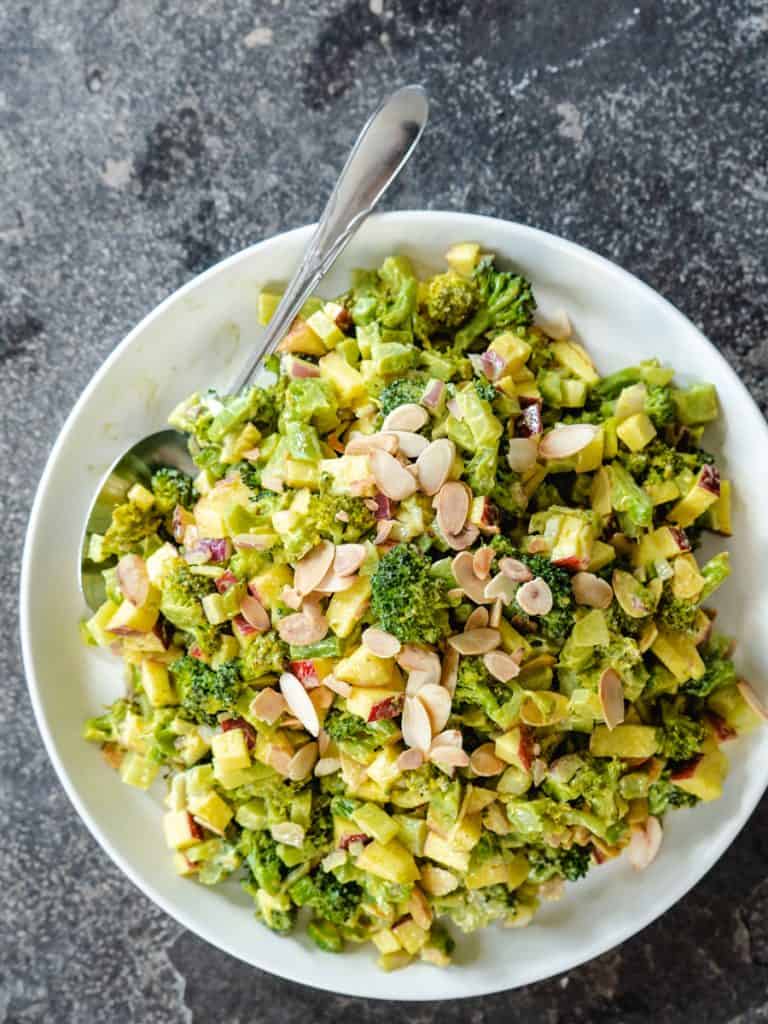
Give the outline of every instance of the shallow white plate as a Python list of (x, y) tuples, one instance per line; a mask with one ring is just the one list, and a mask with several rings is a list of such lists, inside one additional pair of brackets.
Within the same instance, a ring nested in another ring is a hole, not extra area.
[[(42, 478), (30, 522), (22, 571), (21, 624), (24, 660), (37, 722), (57, 772), (76, 809), (104, 849), (140, 889), (187, 928), (222, 949), (264, 970), (316, 987), (359, 996), (421, 1000), (478, 995), (526, 984), (571, 968), (627, 939), (671, 906), (714, 864), (746, 821), (767, 784), (768, 730), (728, 745), (733, 767), (721, 801), (670, 815), (660, 856), (647, 872), (635, 874), (624, 859), (594, 870), (558, 903), (548, 904), (525, 930), (497, 930), (459, 939), (455, 967), (443, 971), (421, 964), (389, 976), (377, 970), (372, 952), (358, 949), (345, 956), (323, 955), (302, 935), (279, 939), (254, 920), (251, 901), (236, 885), (207, 888), (175, 876), (160, 830), (161, 793), (147, 795), (124, 785), (80, 737), (82, 721), (120, 694), (123, 685), (117, 659), (81, 645), (76, 624), (84, 609), (77, 583), (80, 533), (97, 483), (118, 454), (140, 437), (161, 427), (170, 408), (193, 390), (213, 384), (224, 387), (257, 338), (256, 299), (262, 285), (289, 277), (310, 235), (309, 227), (261, 243), (227, 260), (186, 285), (157, 308), (122, 342), (90, 383), (62, 430)], [(529, 275), (544, 313), (564, 308), (603, 372), (655, 355), (677, 367), (683, 380), (707, 379), (717, 385), (725, 416), (716, 437), (710, 439), (728, 476), (736, 480), (732, 577), (717, 597), (722, 626), (739, 638), (738, 659), (744, 673), (760, 687), (768, 675), (768, 596), (764, 574), (768, 559), (768, 518), (765, 514), (768, 430), (751, 398), (728, 365), (688, 320), (644, 284), (607, 261), (571, 243), (530, 228), (493, 219), (452, 213), (402, 212), (369, 220), (323, 286), (329, 296), (344, 289), (352, 266), (375, 266), (394, 250), (409, 254), (421, 268), (441, 268), (441, 256), (453, 241), (477, 240)]]

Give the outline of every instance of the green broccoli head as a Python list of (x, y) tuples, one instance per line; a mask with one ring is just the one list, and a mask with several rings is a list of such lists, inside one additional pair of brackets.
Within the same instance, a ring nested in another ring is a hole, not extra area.
[(244, 648), (240, 658), (240, 670), (244, 679), (248, 681), (254, 681), (271, 674), (280, 674), (283, 670), (288, 658), (288, 648), (273, 629), (265, 633), (254, 636)]
[(423, 396), (426, 381), (426, 377), (419, 375), (412, 374), (407, 377), (399, 378), (390, 382), (383, 387), (377, 399), (382, 415), (386, 416), (394, 409), (404, 404), (418, 404)]
[(698, 605), (696, 601), (682, 599), (675, 597), (670, 585), (666, 583), (656, 613), (656, 623), (669, 630), (680, 632), (687, 632), (693, 629), (698, 609)]
[(310, 907), (318, 917), (337, 925), (351, 925), (358, 912), (363, 895), (363, 889), (355, 882), (342, 883), (332, 874), (317, 868), (311, 875), (305, 875), (290, 888), (290, 896), (297, 905)]
[(703, 725), (680, 710), (679, 703), (666, 699), (662, 704), (662, 724), (657, 730), (659, 753), (664, 757), (673, 761), (688, 761), (699, 753), (707, 732)]
[(531, 324), (536, 306), (530, 282), (522, 276), (497, 270), (493, 256), (487, 256), (481, 259), (474, 272), (473, 279), (478, 294), (478, 308), (470, 320), (455, 334), (454, 351), (463, 352), (479, 337), (491, 330), (513, 327), (525, 327)]
[(650, 814), (656, 817), (663, 815), (669, 807), (686, 807), (695, 806), (699, 801), (698, 797), (679, 788), (666, 778), (662, 778), (650, 786), (648, 794), (648, 809)]
[(183, 630), (192, 630), (198, 627), (204, 629), (208, 625), (201, 602), (203, 597), (215, 591), (215, 586), (210, 577), (194, 574), (186, 563), (180, 561), (164, 577), (161, 588), (161, 602), (160, 609), (164, 617), (176, 627)]
[(478, 302), (478, 291), (475, 281), (463, 277), (452, 270), (432, 277), (426, 284), (424, 295), (425, 313), (436, 329), (452, 329), (461, 325), (473, 311)]
[(283, 546), (286, 558), (292, 562), (297, 561), (313, 547), (323, 539), (330, 540), (335, 544), (358, 541), (363, 535), (373, 530), (376, 522), (375, 515), (365, 504), (364, 499), (350, 495), (333, 493), (324, 481), (321, 491), (311, 495), (308, 508), (288, 535), (283, 537)]
[(499, 393), (494, 385), (486, 377), (476, 376), (473, 381), (476, 390), (479, 397), (483, 400), (492, 403), (497, 398)]
[(517, 688), (500, 682), (491, 676), (480, 657), (469, 656), (460, 660), (454, 697), (454, 704), (459, 714), (470, 712), (475, 708), (479, 708), (491, 721), (503, 728), (508, 728), (516, 718), (520, 707), (522, 692)]
[(707, 697), (717, 689), (735, 684), (737, 680), (737, 672), (733, 661), (729, 655), (731, 644), (730, 639), (720, 634), (714, 634), (700, 650), (701, 655), (705, 665), (705, 674), (697, 680), (691, 679), (682, 685), (682, 690), (697, 697)]
[(333, 706), (327, 716), (324, 723), (325, 731), (347, 755), (365, 763), (375, 751), (393, 739), (399, 731), (393, 720), (387, 719), (366, 723), (361, 717)]
[(514, 601), (507, 607), (506, 614), (521, 627), (529, 630), (538, 629), (542, 637), (556, 645), (563, 645), (574, 623), (575, 606), (569, 574), (564, 570), (554, 566), (546, 556), (520, 552), (509, 539), (499, 535), (493, 538), (491, 545), (497, 553), (498, 559), (507, 556), (512, 557), (526, 564), (535, 577), (543, 579), (551, 590), (553, 601), (552, 610), (545, 615), (534, 618), (529, 617)]
[(189, 476), (176, 469), (170, 468), (162, 468), (152, 475), (151, 488), (155, 498), (155, 505), (160, 512), (166, 514), (173, 511), (176, 506), (191, 508), (195, 501), (195, 495), (193, 481)]
[(470, 933), (487, 926), (493, 922), (503, 920), (513, 914), (517, 905), (517, 896), (506, 885), (498, 884), (475, 890), (459, 889), (446, 896), (433, 898), (432, 903), (435, 914), (448, 916), (463, 933)]
[(153, 504), (145, 509), (131, 500), (115, 507), (112, 512), (111, 522), (104, 536), (103, 549), (105, 555), (121, 555), (133, 552), (140, 548), (147, 539), (155, 536), (162, 523), (162, 517), (159, 509)]
[(445, 582), (432, 573), (430, 560), (413, 545), (401, 544), (385, 554), (378, 565), (371, 581), (372, 590), (371, 605), (374, 616), (381, 628), (395, 635), (402, 642), (437, 644), (449, 632), (447, 589)]
[(540, 884), (554, 877), (562, 877), (570, 881), (576, 881), (587, 874), (591, 864), (591, 846), (580, 846), (574, 845), (567, 849), (559, 848), (531, 846), (527, 847), (525, 852), (530, 865), (529, 880)]
[(657, 429), (661, 428), (675, 421), (676, 417), (676, 407), (670, 387), (661, 385), (648, 387), (645, 405), (645, 411)]
[(111, 705), (104, 714), (86, 720), (83, 731), (83, 736), (87, 741), (102, 743), (117, 742), (119, 738), (119, 728), (129, 710), (135, 710), (132, 702), (124, 698), (120, 698)]
[(193, 719), (208, 724), (215, 724), (218, 715), (223, 712), (232, 712), (242, 690), (242, 683), (236, 662), (227, 662), (214, 670), (198, 659), (185, 655), (171, 664), (170, 669), (184, 711)]

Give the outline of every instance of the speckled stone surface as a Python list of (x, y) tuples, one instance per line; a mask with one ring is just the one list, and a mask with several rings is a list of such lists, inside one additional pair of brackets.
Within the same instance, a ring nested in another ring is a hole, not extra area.
[[(433, 96), (432, 121), (416, 158), (387, 206), (465, 209), (525, 221), (588, 245), (643, 277), (692, 317), (735, 365), (765, 412), (768, 407), (768, 169), (768, 2), (764, 0), (590, 0), (586, 3), (431, 0), (68, 0), (0, 3), (0, 455), (3, 519), (0, 596), (6, 629), (0, 651), (0, 821), (0, 1022), (174, 1024), (178, 1022), (385, 1022), (394, 1007), (325, 995), (272, 978), (213, 950), (172, 922), (121, 876), (78, 820), (47, 761), (26, 696), (15, 635), (17, 571), (28, 510), (50, 446), (78, 394), (110, 350), (145, 312), (192, 275), (248, 243), (314, 219), (363, 117), (393, 84), (421, 79)], [(638, 937), (579, 970), (525, 990), (441, 1007), (406, 1007), (413, 1024), (468, 1022), (747, 1022), (768, 1020), (768, 804), (764, 803), (730, 851), (693, 893)]]

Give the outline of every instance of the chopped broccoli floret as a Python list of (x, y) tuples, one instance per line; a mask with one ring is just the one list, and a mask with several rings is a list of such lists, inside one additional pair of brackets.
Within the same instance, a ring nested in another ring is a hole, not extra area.
[(162, 468), (152, 475), (151, 486), (155, 499), (155, 504), (159, 511), (165, 514), (173, 511), (176, 506), (190, 508), (195, 500), (194, 486), (191, 478), (177, 469), (169, 468)]
[(337, 925), (350, 924), (358, 911), (363, 895), (363, 889), (355, 882), (342, 883), (337, 880), (334, 875), (321, 870), (317, 870), (310, 875), (305, 875), (290, 888), (291, 897), (297, 905), (310, 907), (318, 917)]
[(406, 257), (387, 257), (378, 272), (372, 271), (360, 271), (355, 274), (350, 299), (350, 311), (355, 324), (368, 324), (377, 319), (385, 328), (399, 328), (408, 325), (416, 306), (418, 284), (410, 262)]
[(378, 397), (378, 401), (382, 415), (386, 416), (394, 409), (401, 405), (411, 403), (418, 404), (424, 392), (425, 381), (412, 375), (410, 376), (396, 379), (385, 385)]
[(271, 630), (253, 637), (243, 650), (240, 660), (240, 668), (243, 678), (249, 681), (257, 680), (265, 676), (282, 672), (288, 656), (288, 648), (275, 631)]
[(459, 666), (454, 701), (459, 714), (474, 707), (480, 708), (489, 719), (503, 728), (507, 728), (515, 720), (521, 701), (521, 690), (500, 682), (490, 675), (481, 657), (462, 657)]
[(178, 628), (184, 630), (191, 630), (197, 627), (204, 629), (208, 626), (200, 599), (216, 590), (211, 578), (192, 573), (188, 565), (180, 561), (163, 579), (161, 591), (161, 611), (165, 618)]
[(381, 628), (393, 634), (403, 643), (438, 643), (449, 631), (445, 582), (431, 572), (431, 562), (414, 545), (402, 544), (386, 553), (379, 563), (371, 581), (372, 588), (371, 605), (374, 616)]
[(432, 902), (433, 908), (437, 914), (448, 916), (463, 933), (473, 932), (494, 922), (511, 916), (516, 908), (517, 900), (516, 894), (501, 883), (474, 890), (460, 889), (446, 896), (434, 898)]
[(362, 498), (344, 494), (335, 494), (325, 489), (311, 495), (307, 511), (282, 541), (288, 561), (296, 561), (324, 538), (337, 544), (356, 541), (375, 527), (375, 515), (365, 504)]
[(325, 719), (324, 729), (340, 748), (354, 758), (364, 761), (377, 749), (393, 739), (398, 733), (397, 725), (390, 719), (382, 719), (375, 722), (367, 723), (359, 716), (342, 710), (334, 706)]
[(697, 601), (675, 598), (671, 588), (668, 583), (664, 588), (656, 613), (656, 620), (658, 624), (669, 630), (680, 632), (688, 632), (693, 628), (698, 609)]
[(551, 612), (533, 619), (526, 615), (516, 602), (512, 602), (504, 612), (526, 628), (539, 628), (542, 635), (554, 644), (563, 644), (573, 625), (575, 608), (570, 577), (566, 571), (553, 565), (546, 556), (528, 554), (520, 551), (505, 537), (495, 536), (490, 545), (495, 549), (499, 558), (506, 556), (512, 557), (526, 564), (535, 577), (539, 577), (547, 583), (552, 593), (553, 605)]
[(88, 719), (85, 723), (83, 731), (84, 738), (89, 741), (103, 743), (114, 742), (119, 739), (119, 725), (125, 718), (127, 712), (133, 708), (131, 702), (124, 698), (120, 698), (112, 704), (104, 714)]
[(671, 388), (659, 385), (648, 388), (645, 406), (645, 411), (656, 428), (661, 428), (674, 421), (676, 416), (676, 408)]
[(462, 353), (479, 337), (492, 329), (508, 327), (524, 327), (531, 324), (536, 306), (530, 283), (523, 276), (496, 270), (494, 257), (485, 255), (475, 269), (473, 277), (478, 296), (478, 309), (466, 325), (458, 331), (455, 337), (454, 350)]
[(735, 665), (729, 655), (730, 641), (727, 637), (715, 634), (700, 650), (705, 666), (705, 674), (696, 680), (690, 679), (681, 687), (684, 691), (698, 697), (707, 697), (717, 689), (735, 684), (737, 680), (737, 673)]
[(478, 300), (478, 291), (474, 281), (463, 277), (452, 270), (432, 277), (426, 284), (424, 299), (426, 315), (436, 328), (449, 329), (455, 328), (462, 324), (474, 310)]
[(174, 661), (170, 667), (177, 689), (182, 707), (188, 715), (198, 721), (210, 724), (215, 723), (217, 715), (225, 711), (233, 711), (242, 688), (237, 662), (227, 662), (214, 670), (198, 659), (186, 655)]
[(563, 877), (571, 881), (576, 881), (587, 874), (590, 866), (591, 856), (591, 846), (580, 846), (574, 845), (567, 849), (559, 848), (530, 846), (526, 848), (526, 855), (531, 867), (529, 877), (531, 881), (539, 883), (544, 882), (556, 876)]
[(102, 548), (105, 555), (121, 555), (135, 551), (143, 542), (157, 533), (162, 521), (161, 513), (154, 503), (147, 508), (143, 508), (132, 500), (115, 507), (112, 512), (112, 518), (104, 537)]
[(496, 388), (487, 378), (478, 376), (474, 378), (473, 382), (478, 395), (484, 401), (491, 403), (499, 396)]
[(662, 726), (657, 729), (659, 752), (662, 756), (674, 761), (687, 761), (700, 752), (701, 746), (706, 736), (706, 730), (701, 723), (682, 712), (673, 701), (664, 700), (662, 704)]
[(658, 817), (664, 814), (668, 807), (688, 807), (696, 805), (699, 801), (698, 797), (681, 789), (668, 780), (662, 778), (650, 786), (648, 794), (648, 810), (651, 815)]

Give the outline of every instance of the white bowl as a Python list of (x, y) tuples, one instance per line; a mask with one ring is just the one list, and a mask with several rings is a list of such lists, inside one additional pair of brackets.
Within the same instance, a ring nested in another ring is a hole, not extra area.
[[(161, 427), (169, 410), (190, 391), (213, 384), (224, 388), (259, 336), (255, 300), (262, 285), (288, 277), (298, 261), (312, 229), (305, 227), (263, 242), (222, 262), (173, 294), (127, 336), (92, 380), (65, 424), (40, 483), (29, 526), (22, 573), (21, 624), (24, 660), (37, 721), (53, 763), (74, 806), (103, 848), (138, 887), (186, 928), (242, 960), (288, 979), (348, 995), (419, 1000), (474, 996), (527, 984), (571, 968), (629, 938), (672, 905), (714, 864), (746, 821), (766, 786), (768, 730), (728, 745), (732, 768), (721, 801), (668, 815), (662, 852), (647, 872), (634, 873), (624, 858), (592, 871), (557, 904), (547, 904), (525, 930), (489, 930), (472, 937), (458, 936), (456, 966), (444, 971), (420, 964), (391, 976), (377, 970), (372, 952), (360, 948), (340, 957), (321, 953), (303, 936), (277, 938), (254, 920), (251, 901), (235, 883), (210, 889), (175, 876), (160, 830), (161, 794), (147, 795), (122, 784), (81, 736), (81, 723), (122, 692), (121, 672), (116, 659), (81, 645), (76, 624), (84, 609), (78, 586), (80, 533), (97, 483), (118, 454), (140, 437)], [(705, 379), (716, 383), (725, 415), (712, 444), (728, 476), (736, 482), (732, 577), (718, 596), (721, 626), (739, 639), (737, 658), (744, 674), (759, 686), (768, 674), (768, 592), (761, 572), (768, 563), (768, 518), (765, 514), (768, 428), (743, 385), (716, 350), (683, 315), (636, 278), (577, 245), (518, 224), (448, 212), (399, 212), (370, 219), (323, 285), (328, 296), (342, 291), (354, 266), (377, 266), (386, 254), (404, 251), (421, 267), (439, 268), (450, 243), (473, 238), (529, 274), (544, 312), (565, 309), (603, 372), (656, 355), (678, 369), (683, 380)]]

